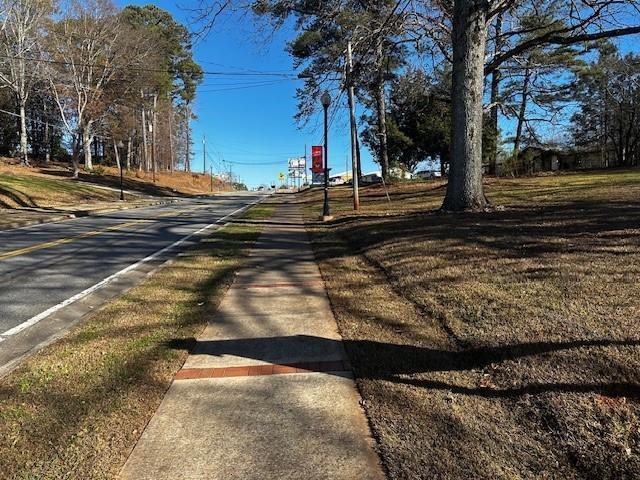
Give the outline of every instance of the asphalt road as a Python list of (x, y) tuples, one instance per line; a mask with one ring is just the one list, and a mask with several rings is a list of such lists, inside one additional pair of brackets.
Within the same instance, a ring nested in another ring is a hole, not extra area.
[(190, 199), (176, 203), (122, 211), (5, 231), (0, 231), (0, 341), (8, 338), (26, 328), (35, 329), (34, 319), (113, 275), (259, 199), (260, 195), (247, 193), (225, 195), (207, 199)]

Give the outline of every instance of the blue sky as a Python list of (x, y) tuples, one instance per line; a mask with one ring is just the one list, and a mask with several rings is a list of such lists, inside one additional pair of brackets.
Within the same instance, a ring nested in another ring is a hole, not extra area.
[[(202, 138), (206, 136), (206, 165), (207, 171), (213, 159), (214, 173), (223, 167), (222, 159), (249, 186), (276, 182), (278, 172), (286, 172), (287, 158), (304, 155), (305, 146), (310, 157), (311, 145), (322, 144), (321, 118), (312, 121), (302, 130), (298, 129), (293, 118), (296, 111), (295, 89), (301, 82), (297, 80), (281, 80), (267, 85), (263, 83), (277, 80), (277, 77), (231, 76), (205, 75), (205, 79), (198, 92), (194, 110), (198, 118), (192, 125), (194, 134), (194, 148), (193, 171), (203, 171)], [(285, 42), (294, 36), (290, 29), (283, 29), (267, 42), (266, 34), (257, 32), (252, 19), (234, 17), (223, 19), (205, 39), (196, 43), (193, 54), (205, 71), (218, 72), (293, 72), (292, 60), (284, 50)], [(329, 165), (334, 173), (343, 171), (350, 151), (346, 111), (344, 107), (338, 111), (331, 126), (329, 144)], [(191, 14), (186, 9), (196, 4), (195, 0), (156, 0), (154, 4), (170, 12), (179, 21), (188, 25)], [(363, 148), (363, 170), (369, 171), (378, 169), (367, 150)], [(123, 7), (128, 4), (144, 5), (151, 2), (118, 0), (118, 5)], [(264, 82), (256, 87), (255, 82)]]
[[(293, 117), (296, 111), (295, 89), (301, 81), (248, 75), (221, 76), (217, 75), (205, 75), (205, 80), (199, 89), (194, 109), (198, 119), (193, 122), (194, 146), (193, 171), (203, 171), (202, 138), (206, 136), (206, 171), (213, 165), (214, 173), (230, 167), (249, 187), (275, 183), (279, 172), (286, 172), (287, 158), (304, 155), (305, 146), (310, 156), (311, 146), (322, 144), (320, 108), (317, 117), (301, 130), (295, 123)], [(285, 42), (295, 37), (291, 28), (284, 28), (269, 39), (249, 17), (230, 16), (221, 20), (207, 37), (195, 43), (194, 56), (206, 72), (234, 72), (247, 74), (254, 72), (294, 73), (292, 59), (285, 51)], [(329, 150), (329, 165), (333, 173), (346, 171), (350, 151), (346, 99), (342, 95), (341, 106), (331, 124)], [(179, 21), (189, 27), (192, 14), (188, 9), (198, 4), (197, 0), (178, 0), (134, 1), (115, 0), (121, 8), (130, 3), (141, 5), (152, 3), (168, 11)], [(362, 149), (363, 170), (367, 172), (379, 170), (364, 145)], [(636, 51), (637, 35), (618, 41), (623, 52)], [(568, 135), (565, 125), (551, 129), (543, 128), (543, 134), (564, 138)], [(501, 117), (501, 127), (505, 136), (512, 133), (514, 121)]]

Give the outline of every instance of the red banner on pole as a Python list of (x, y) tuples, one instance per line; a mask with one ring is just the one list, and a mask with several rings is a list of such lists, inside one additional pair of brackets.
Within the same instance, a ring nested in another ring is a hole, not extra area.
[(313, 173), (321, 173), (324, 171), (323, 158), (323, 146), (313, 146), (311, 151), (312, 155), (312, 167), (311, 169)]

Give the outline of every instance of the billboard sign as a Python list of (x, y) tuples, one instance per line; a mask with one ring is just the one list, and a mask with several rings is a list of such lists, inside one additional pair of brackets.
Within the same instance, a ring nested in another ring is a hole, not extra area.
[(319, 173), (323, 172), (324, 167), (323, 156), (323, 146), (312, 146), (312, 166), (311, 171), (314, 173)]
[(290, 170), (295, 169), (300, 169), (304, 170), (306, 166), (306, 162), (304, 157), (300, 157), (298, 158), (290, 158), (288, 161), (288, 167)]

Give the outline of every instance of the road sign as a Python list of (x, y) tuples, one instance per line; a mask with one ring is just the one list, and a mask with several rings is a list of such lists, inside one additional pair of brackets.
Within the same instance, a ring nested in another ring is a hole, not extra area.
[(278, 175), (280, 181), (282, 182), (284, 181), (286, 177), (284, 173), (280, 172)]

